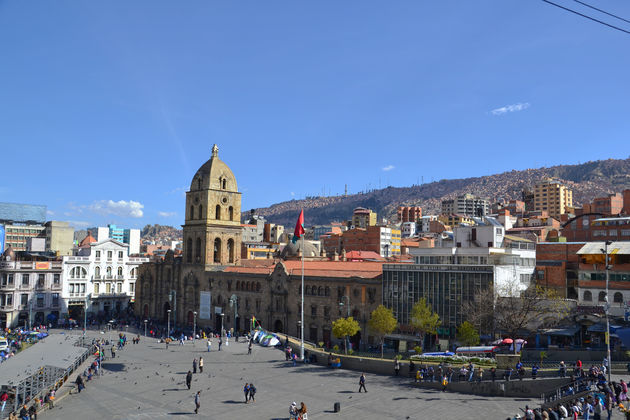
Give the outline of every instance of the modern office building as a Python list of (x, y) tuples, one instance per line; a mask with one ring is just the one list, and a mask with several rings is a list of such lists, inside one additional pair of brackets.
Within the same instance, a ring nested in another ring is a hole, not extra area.
[(568, 187), (559, 181), (551, 179), (547, 179), (535, 185), (534, 190), (534, 210), (539, 211), (543, 210), (548, 211), (550, 216), (559, 220), (561, 215), (566, 214), (568, 210), (573, 208), (572, 191)]
[(50, 221), (45, 223), (45, 228), (46, 250), (56, 253), (58, 255), (71, 255), (74, 247), (74, 228), (70, 226), (68, 222), (58, 221)]
[(441, 214), (446, 215), (455, 214), (470, 217), (482, 217), (489, 214), (490, 205), (488, 200), (469, 194), (465, 194), (452, 199), (443, 200), (441, 207)]
[(456, 329), (466, 318), (465, 305), (474, 301), (476, 295), (486, 289), (494, 287), (497, 294), (509, 287), (523, 290), (529, 286), (534, 272), (536, 254), (534, 242), (505, 234), (505, 228), (493, 218), (486, 217), (478, 220), (476, 226), (461, 226), (454, 229), (453, 233), (444, 233), (435, 248), (421, 248), (409, 249), (415, 264), (384, 264), (383, 269), (383, 302), (385, 306), (392, 309), (401, 327), (401, 340), (416, 341), (415, 336), (411, 333), (410, 316), (413, 305), (421, 298), (425, 298), (442, 320), (442, 326), (439, 331), (441, 338), (454, 338)]
[(136, 255), (140, 253), (140, 229), (134, 229), (120, 228), (113, 224), (108, 224), (107, 227), (97, 227), (89, 228), (88, 232), (99, 242), (109, 238), (125, 244), (129, 245), (129, 255)]
[(352, 226), (356, 228), (366, 228), (370, 226), (375, 226), (377, 223), (377, 213), (373, 212), (372, 210), (360, 207), (354, 208), (352, 219)]

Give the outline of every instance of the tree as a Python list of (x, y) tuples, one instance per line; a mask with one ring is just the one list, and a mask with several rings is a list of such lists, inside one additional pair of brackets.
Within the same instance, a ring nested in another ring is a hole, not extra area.
[(383, 348), (385, 335), (392, 333), (397, 327), (397, 321), (393, 314), (393, 310), (387, 308), (381, 304), (372, 312), (368, 324), (369, 328), (380, 338), (381, 344), (381, 357), (383, 358), (384, 349)]
[(437, 328), (441, 325), (441, 321), (439, 317), (427, 303), (425, 298), (421, 298), (418, 302), (416, 302), (412, 308), (410, 322), (411, 326), (420, 333), (422, 339), (424, 339), (425, 334), (429, 333), (433, 334), (437, 334)]
[(476, 326), (482, 328), (484, 332), (503, 334), (515, 340), (518, 335), (527, 334), (540, 328), (549, 328), (555, 326), (569, 314), (569, 304), (557, 294), (555, 290), (533, 284), (526, 288), (517, 279), (479, 291), (472, 302), (465, 305), (464, 309), (468, 319)]
[[(332, 329), (333, 335), (337, 338), (341, 338), (345, 337), (347, 341), (349, 336), (353, 336), (360, 331), (359, 323), (352, 317), (346, 318), (340, 318), (332, 322)], [(345, 352), (347, 355), (347, 345), (345, 345)]]
[(457, 339), (465, 346), (474, 346), (480, 343), (480, 337), (478, 332), (474, 325), (467, 321), (464, 321), (457, 329)]

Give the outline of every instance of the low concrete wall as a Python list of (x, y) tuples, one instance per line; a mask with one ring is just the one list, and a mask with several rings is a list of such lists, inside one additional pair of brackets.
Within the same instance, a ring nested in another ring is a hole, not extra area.
[[(540, 397), (542, 393), (557, 389), (559, 387), (570, 383), (570, 378), (558, 378), (556, 372), (539, 372), (539, 376), (545, 379), (527, 379), (523, 380), (513, 379), (517, 376), (514, 372), (512, 381), (499, 380), (491, 382), (489, 368), (484, 368), (484, 380), (480, 383), (473, 383), (465, 381), (452, 381), (447, 387), (447, 391), (490, 396), (523, 397)], [(342, 369), (381, 375), (394, 375), (394, 360), (388, 360), (333, 354), (333, 358), (340, 358)], [(308, 347), (304, 349), (307, 360), (313, 359), (316, 364), (327, 366), (329, 353), (319, 349)], [(420, 388), (442, 389), (441, 382), (437, 382), (427, 382), (413, 383)], [(401, 367), (400, 376), (413, 376), (409, 370), (409, 361), (401, 361)], [(299, 353), (299, 343), (290, 340), (292, 351)], [(459, 366), (452, 366), (454, 370), (453, 378), (457, 378)], [(497, 379), (502, 378), (503, 370), (497, 370)], [(423, 363), (415, 363), (417, 368)], [(527, 371), (528, 378), (532, 371)]]
[(495, 359), (497, 363), (497, 369), (505, 369), (509, 367), (514, 368), (518, 362), (521, 358), (520, 354), (513, 355), (515, 354), (496, 354)]
[[(579, 360), (583, 361), (592, 361), (600, 363), (606, 356), (606, 351), (594, 350), (591, 351), (587, 350), (554, 349), (553, 349), (546, 349), (547, 356), (546, 361), (571, 361), (571, 362)], [(540, 361), (540, 350), (534, 350), (524, 349), (522, 352), (522, 356), (523, 360), (534, 361)]]

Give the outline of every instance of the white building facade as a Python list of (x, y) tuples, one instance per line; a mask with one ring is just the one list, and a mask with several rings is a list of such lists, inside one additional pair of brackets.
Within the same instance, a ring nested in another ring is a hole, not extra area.
[(62, 297), (69, 316), (74, 318), (82, 316), (85, 308), (89, 317), (110, 317), (126, 313), (135, 299), (135, 282), (137, 278), (138, 266), (149, 261), (149, 258), (129, 257), (129, 245), (113, 239), (107, 239), (90, 244), (78, 250), (77, 255), (63, 257), (63, 278)]

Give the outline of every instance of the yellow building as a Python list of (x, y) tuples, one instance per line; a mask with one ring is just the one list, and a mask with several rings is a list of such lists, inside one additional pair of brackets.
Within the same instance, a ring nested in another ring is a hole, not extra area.
[(352, 225), (356, 228), (366, 228), (369, 226), (375, 226), (377, 222), (377, 213), (373, 212), (372, 210), (360, 207), (358, 207), (353, 210)]
[(474, 225), (475, 224), (474, 220), (470, 217), (454, 214), (448, 214), (444, 215), (439, 215), (438, 219), (441, 223), (452, 228), (456, 227), (462, 224)]
[(535, 185), (534, 190), (534, 207), (535, 211), (547, 211), (550, 217), (559, 218), (559, 216), (568, 212), (569, 208), (573, 208), (572, 191), (567, 186), (556, 180), (551, 179), (547, 179)]
[(399, 229), (391, 228), (391, 254), (394, 255), (400, 255), (401, 253), (401, 230)]

